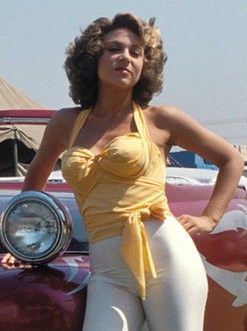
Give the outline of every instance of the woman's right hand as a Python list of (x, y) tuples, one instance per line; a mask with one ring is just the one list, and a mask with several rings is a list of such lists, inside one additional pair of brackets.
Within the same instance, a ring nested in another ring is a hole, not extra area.
[(1, 264), (2, 262), (3, 267), (5, 267), (7, 269), (15, 269), (19, 268), (24, 269), (31, 269), (33, 266), (31, 264), (25, 263), (19, 260), (13, 256), (9, 253), (7, 253), (2, 259)]

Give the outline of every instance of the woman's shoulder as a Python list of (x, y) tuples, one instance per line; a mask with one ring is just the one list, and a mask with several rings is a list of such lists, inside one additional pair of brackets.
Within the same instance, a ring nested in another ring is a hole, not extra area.
[(159, 105), (148, 105), (144, 110), (153, 115), (154, 116), (174, 116), (175, 113), (182, 112), (180, 108), (178, 106), (165, 104), (161, 104)]
[(47, 133), (49, 137), (52, 136), (55, 138), (53, 139), (62, 142), (66, 147), (69, 140), (70, 135), (76, 118), (81, 111), (81, 107), (75, 107), (71, 108), (63, 108), (57, 111), (48, 123), (46, 130)]
[(58, 120), (61, 121), (66, 120), (73, 121), (77, 116), (80, 112), (81, 111), (81, 107), (70, 107), (66, 108), (62, 108), (57, 111), (56, 112), (53, 118), (58, 121)]
[(173, 121), (179, 120), (184, 113), (179, 107), (172, 105), (167, 105), (164, 104), (160, 105), (150, 105), (145, 108), (144, 109), (145, 114), (146, 113), (148, 117), (156, 123), (166, 123), (170, 125)]
[(68, 128), (73, 125), (74, 122), (79, 113), (80, 113), (81, 109), (80, 107), (72, 107), (70, 108), (63, 108), (59, 110), (56, 111), (56, 112), (49, 122), (49, 127), (53, 127), (54, 128), (58, 127), (63, 128), (65, 127)]

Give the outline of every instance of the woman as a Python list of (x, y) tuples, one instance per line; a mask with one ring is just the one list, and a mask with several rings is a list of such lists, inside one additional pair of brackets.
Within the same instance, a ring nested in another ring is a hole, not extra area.
[[(112, 21), (102, 18), (94, 21), (68, 49), (65, 67), (71, 85), (70, 90), (73, 101), (81, 106), (74, 108), (60, 110), (48, 125), (40, 148), (30, 167), (22, 190), (44, 190), (47, 179), (59, 156), (63, 151), (62, 168), (64, 177), (73, 188), (89, 236), (92, 274), (88, 287), (87, 307), (83, 331), (94, 331), (141, 330), (145, 318), (151, 331), (198, 331), (203, 329), (203, 321), (207, 292), (207, 279), (201, 260), (190, 235), (211, 231), (220, 219), (236, 187), (243, 168), (243, 162), (237, 151), (221, 138), (210, 132), (175, 107), (167, 106), (151, 106), (149, 103), (153, 95), (161, 90), (163, 66), (166, 60), (159, 33), (152, 20), (147, 23), (129, 14), (117, 14)], [(219, 167), (219, 175), (212, 195), (201, 217), (183, 215), (176, 220), (171, 213), (164, 192), (164, 166), (168, 151), (172, 145), (177, 145), (199, 154)], [(4, 260), (5, 264), (24, 266), (9, 255)]]

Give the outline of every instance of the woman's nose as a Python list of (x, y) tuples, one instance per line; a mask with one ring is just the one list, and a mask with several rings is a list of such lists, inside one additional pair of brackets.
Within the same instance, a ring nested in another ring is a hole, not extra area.
[(130, 63), (129, 56), (128, 52), (123, 52), (123, 53), (119, 55), (118, 61), (121, 63), (125, 64), (127, 63), (128, 65), (129, 61)]

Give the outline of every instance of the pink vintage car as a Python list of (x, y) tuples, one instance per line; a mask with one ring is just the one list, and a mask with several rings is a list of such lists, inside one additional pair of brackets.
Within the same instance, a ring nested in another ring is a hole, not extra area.
[[(2, 255), (8, 250), (18, 257), (35, 265), (34, 269), (7, 269), (3, 266), (0, 267), (0, 330), (22, 331), (56, 331), (76, 331), (82, 329), (86, 301), (87, 285), (90, 274), (90, 257), (88, 253), (87, 236), (71, 190), (62, 179), (57, 177), (51, 179), (47, 186), (47, 193), (29, 192), (19, 195), (22, 178), (16, 178), (0, 179), (1, 240), (2, 244), (0, 248)], [(245, 186), (240, 186), (237, 190), (223, 217), (215, 229), (210, 233), (197, 236), (193, 238), (198, 248), (207, 271), (209, 283), (209, 293), (206, 311), (204, 331), (247, 331), (247, 195)], [(171, 209), (176, 216), (183, 213), (200, 214), (208, 200), (214, 184), (189, 177), (184, 171), (184, 176), (173, 171), (168, 177), (173, 180), (166, 183), (166, 191)], [(142, 330), (148, 330), (146, 325)]]

